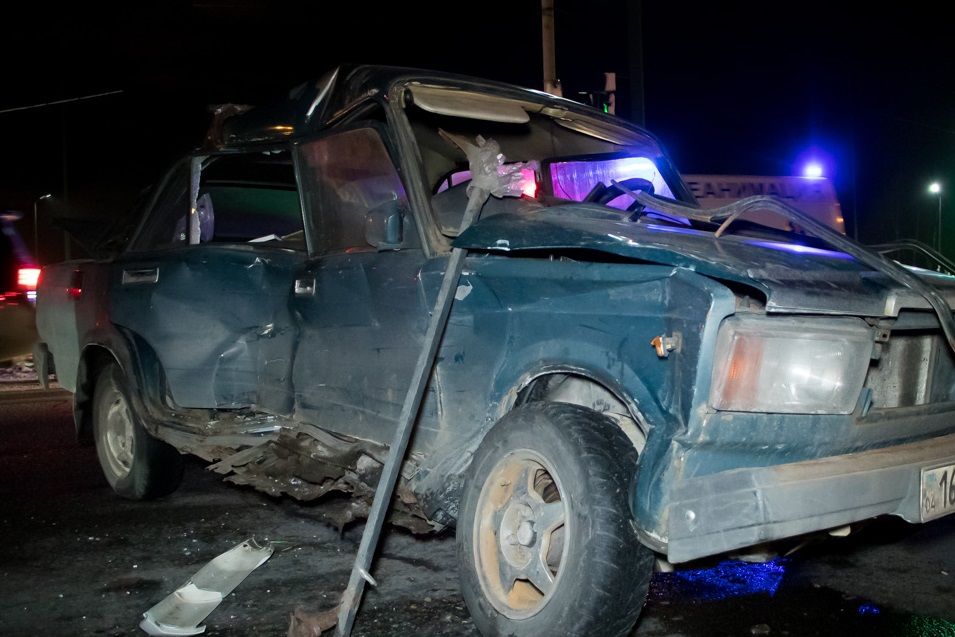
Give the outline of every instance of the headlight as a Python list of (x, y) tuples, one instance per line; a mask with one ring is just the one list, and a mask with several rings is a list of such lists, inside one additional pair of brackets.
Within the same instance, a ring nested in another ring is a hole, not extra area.
[(854, 410), (866, 375), (873, 349), (873, 334), (863, 321), (851, 318), (823, 319), (814, 318), (790, 319), (751, 316), (728, 318), (721, 327), (716, 348), (710, 403), (717, 410), (783, 413), (815, 413), (848, 414)]

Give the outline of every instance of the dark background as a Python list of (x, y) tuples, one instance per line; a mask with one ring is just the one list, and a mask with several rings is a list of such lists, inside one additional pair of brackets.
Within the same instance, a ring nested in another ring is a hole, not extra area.
[[(291, 87), (343, 61), (424, 67), (475, 75), (541, 88), (540, 5), (534, 0), (463, 3), (403, 2), (392, 3), (268, 2), (261, 0), (210, 0), (197, 2), (56, 5), (34, 4), (28, 11), (4, 9), (0, 87), (0, 111), (108, 91), (123, 92), (65, 105), (0, 112), (0, 209), (23, 210), (22, 232), (29, 237), (34, 199), (50, 191), (55, 197), (39, 203), (41, 222), (51, 216), (121, 215), (172, 160), (199, 144), (209, 120), (208, 105), (226, 102), (259, 103), (281, 99)], [(661, 138), (682, 171), (735, 174), (798, 175), (807, 156), (821, 157), (834, 181), (851, 233), (868, 243), (913, 235), (932, 242), (938, 200), (925, 189), (932, 179), (942, 182), (944, 215), (955, 208), (955, 181), (949, 181), (955, 130), (955, 83), (950, 69), (955, 47), (947, 20), (931, 5), (906, 3), (888, 9), (835, 7), (827, 3), (700, 3), (609, 0), (557, 0), (557, 68), (567, 97), (602, 88), (604, 71), (618, 72), (618, 114), (629, 117), (635, 112), (628, 82), (640, 72), (629, 64), (637, 44), (628, 25), (638, 15), (642, 23), (643, 84), (646, 125)], [(41, 260), (53, 258), (58, 241), (43, 241)], [(942, 246), (955, 251), (955, 215), (950, 240)]]

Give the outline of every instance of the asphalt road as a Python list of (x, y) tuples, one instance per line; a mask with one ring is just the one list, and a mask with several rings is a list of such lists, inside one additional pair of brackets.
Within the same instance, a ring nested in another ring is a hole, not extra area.
[[(196, 461), (188, 463), (184, 485), (175, 495), (153, 503), (134, 503), (115, 498), (100, 474), (94, 450), (75, 444), (68, 394), (6, 384), (0, 400), (0, 635), (136, 635), (141, 614), (185, 581), (207, 561), (249, 537), (276, 543), (276, 552), (232, 593), (207, 620), (208, 635), (285, 635), (294, 608), (316, 611), (332, 607), (346, 582), (363, 527), (355, 525), (341, 533), (324, 519), (338, 503), (303, 505), (223, 483)], [(648, 603), (634, 634), (639, 636), (780, 635), (852, 635), (955, 636), (955, 516), (919, 527), (888, 520), (870, 525), (847, 538), (827, 538), (764, 564), (712, 561), (654, 576)], [(453, 535), (419, 538), (390, 529), (373, 573), (380, 585), (369, 592), (356, 624), (355, 635), (476, 635), (457, 588)]]

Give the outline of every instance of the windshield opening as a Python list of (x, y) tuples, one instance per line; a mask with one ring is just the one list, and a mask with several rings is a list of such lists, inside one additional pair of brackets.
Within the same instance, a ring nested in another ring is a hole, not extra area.
[(621, 192), (609, 202), (588, 199), (588, 195), (599, 184), (606, 188), (616, 179), (646, 178), (653, 184), (654, 192), (671, 198), (678, 189), (672, 183), (678, 176), (666, 173), (661, 151), (653, 139), (636, 131), (615, 131), (612, 136), (600, 122), (589, 122), (585, 116), (560, 110), (546, 114), (531, 111), (532, 104), (523, 104), (528, 110), (527, 122), (505, 122), (449, 115), (427, 111), (414, 105), (408, 106), (406, 111), (417, 142), (436, 220), (443, 234), (452, 237), (459, 235), (463, 212), (467, 204), (467, 188), (471, 177), (467, 160), (462, 151), (441, 136), (441, 131), (474, 140), (478, 135), (497, 142), (508, 163), (528, 163), (521, 172), (523, 196), (519, 199), (490, 199), (481, 216), (505, 213), (529, 213), (547, 207), (590, 201), (625, 211), (634, 201)]

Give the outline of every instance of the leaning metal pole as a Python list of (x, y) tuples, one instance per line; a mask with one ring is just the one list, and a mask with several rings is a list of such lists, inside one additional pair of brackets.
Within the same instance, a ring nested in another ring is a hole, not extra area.
[[(434, 366), (437, 351), (441, 343), (467, 253), (467, 249), (453, 248), (430, 318), (423, 346), (413, 373), (393, 438), (378, 484), (347, 587), (339, 604), (336, 635), (347, 637), (351, 633), (366, 583), (376, 584), (369, 572), (410, 439), (414, 430), (424, 391)], [(468, 201), (460, 228), (462, 232), (477, 220), (484, 205), (491, 196), (500, 197), (521, 195), (521, 170), (526, 165), (518, 163), (507, 165), (496, 141), (478, 136), (473, 144), (466, 138), (440, 130), (440, 134), (448, 142), (459, 147), (467, 156), (472, 178), (468, 188)]]
[[(397, 427), (385, 462), (348, 584), (340, 603), (336, 634), (343, 637), (351, 633), (366, 582), (373, 581), (369, 573), (384, 522), (417, 417), (421, 402), (447, 322), (454, 295), (467, 253), (467, 249), (453, 248), (431, 316), (425, 338), (425, 343), (419, 356), (399, 419)], [(469, 201), (461, 228), (467, 228), (478, 216), (481, 209), (490, 195), (490, 190), (474, 188), (469, 197)]]

